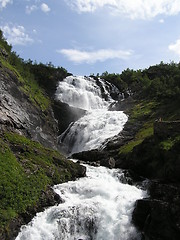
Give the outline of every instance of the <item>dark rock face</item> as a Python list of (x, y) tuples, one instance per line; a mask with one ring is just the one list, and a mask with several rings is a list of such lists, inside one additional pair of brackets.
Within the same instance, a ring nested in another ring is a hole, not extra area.
[(108, 152), (104, 151), (100, 151), (96, 149), (92, 149), (94, 150), (85, 151), (73, 154), (72, 156), (75, 160), (76, 159), (80, 160), (86, 163), (94, 166), (98, 166), (99, 165), (104, 166), (110, 168), (114, 168), (115, 166), (115, 162), (114, 158), (109, 156)]
[(116, 163), (116, 167), (127, 169), (130, 169), (134, 171), (139, 175), (147, 178), (154, 179), (161, 179), (167, 182), (180, 182), (180, 157), (179, 153), (180, 141), (176, 142), (169, 150), (164, 150), (159, 143), (161, 141), (152, 135), (151, 137), (147, 138), (138, 146), (134, 147), (133, 151), (126, 155), (125, 156), (121, 155), (121, 158), (117, 159)]
[(170, 185), (156, 182), (152, 182), (149, 187), (150, 198), (146, 199), (139, 200), (136, 202), (136, 206), (133, 215), (133, 220), (135, 224), (143, 233), (145, 239), (152, 240), (176, 240), (180, 239), (180, 190), (179, 186), (175, 185)]
[(57, 100), (54, 100), (52, 105), (55, 117), (58, 121), (58, 130), (59, 128), (58, 134), (60, 134), (66, 130), (71, 122), (75, 122), (76, 121), (86, 113), (86, 111), (85, 110), (72, 107), (65, 103), (63, 103)]
[(116, 162), (116, 167), (120, 167), (118, 163), (119, 158), (118, 156), (119, 148), (129, 141), (133, 139), (135, 135), (138, 131), (141, 126), (141, 123), (139, 122), (133, 123), (127, 122), (124, 127), (122, 131), (117, 135), (112, 138), (107, 140), (104, 144), (104, 151), (108, 151), (109, 153), (110, 154), (115, 158)]
[(154, 135), (158, 137), (163, 138), (172, 137), (174, 135), (180, 134), (180, 121), (157, 121), (155, 122), (154, 123)]
[(114, 104), (110, 106), (109, 110), (114, 111), (124, 111), (126, 112), (131, 109), (134, 103), (134, 101), (132, 97), (130, 96), (126, 96), (126, 98), (120, 101), (118, 101)]
[(5, 129), (14, 130), (19, 133), (29, 137), (33, 140), (38, 141), (45, 146), (50, 147), (57, 149), (57, 135), (58, 127), (57, 122), (54, 117), (53, 112), (51, 107), (46, 111), (42, 112), (39, 108), (32, 104), (28, 96), (20, 89), (21, 85), (17, 78), (15, 74), (8, 69), (0, 66), (0, 126), (2, 130)]

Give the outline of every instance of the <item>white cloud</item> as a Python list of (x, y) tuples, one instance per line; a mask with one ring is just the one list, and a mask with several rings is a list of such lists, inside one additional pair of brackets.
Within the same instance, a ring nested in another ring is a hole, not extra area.
[(163, 14), (168, 15), (175, 15), (179, 13), (180, 11), (180, 0), (64, 0), (67, 4), (77, 11), (80, 12), (93, 12), (98, 9), (101, 8), (105, 7), (109, 8), (110, 12), (114, 14), (124, 15), (132, 19), (150, 19), (155, 17), (155, 16)]
[(173, 44), (169, 45), (168, 49), (169, 47), (169, 51), (170, 50), (174, 52), (176, 54), (180, 56), (180, 39), (179, 39)]
[(24, 27), (19, 25), (20, 26), (9, 26), (8, 24), (4, 26), (1, 26), (1, 28), (5, 37), (7, 40), (9, 44), (16, 45), (25, 45), (29, 44), (33, 42), (33, 39), (29, 37), (29, 36), (26, 32), (25, 28)]
[(41, 10), (46, 13), (50, 11), (50, 9), (48, 5), (44, 3), (42, 3), (41, 6)]
[(32, 12), (38, 9), (39, 8), (35, 5), (31, 5), (33, 6), (26, 6), (26, 12), (27, 14), (31, 14), (31, 12)]
[(47, 4), (43, 3), (39, 6), (38, 5), (34, 5), (28, 6), (27, 4), (26, 8), (26, 12), (27, 14), (31, 14), (32, 12), (40, 9), (42, 12), (46, 13), (50, 11), (51, 10)]
[(164, 19), (160, 19), (159, 22), (160, 23), (164, 23)]
[(71, 61), (78, 64), (83, 63), (87, 63), (91, 64), (96, 62), (99, 61), (103, 62), (109, 59), (119, 58), (120, 59), (127, 59), (132, 55), (132, 51), (113, 50), (111, 49), (102, 49), (95, 51), (87, 52), (89, 51), (82, 51), (74, 49), (60, 49), (62, 50), (57, 50), (58, 53), (60, 53), (64, 55)]
[(10, 0), (0, 0), (0, 9), (3, 8), (5, 8), (8, 3), (12, 3), (14, 1)]

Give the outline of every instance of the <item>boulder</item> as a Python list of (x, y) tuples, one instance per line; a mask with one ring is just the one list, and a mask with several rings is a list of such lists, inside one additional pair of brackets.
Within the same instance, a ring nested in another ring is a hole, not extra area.
[(94, 150), (85, 151), (77, 153), (74, 153), (72, 156), (72, 158), (80, 160), (88, 164), (96, 166), (99, 166), (99, 163), (102, 167), (103, 166), (110, 168), (114, 168), (115, 166), (115, 162), (114, 158), (109, 156), (108, 152), (101, 150), (103, 151), (101, 151), (97, 149), (92, 149)]

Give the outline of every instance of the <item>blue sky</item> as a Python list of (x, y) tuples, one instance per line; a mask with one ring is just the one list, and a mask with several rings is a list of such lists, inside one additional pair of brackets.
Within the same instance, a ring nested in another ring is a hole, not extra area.
[(144, 69), (161, 61), (168, 62), (172, 61), (179, 62), (180, 54), (180, 0), (41, 0), (0, 0), (0, 27), (3, 31), (5, 37), (19, 56), (26, 60), (30, 58), (34, 61), (46, 63), (52, 62), (56, 66), (62, 66), (75, 75), (85, 75), (101, 73), (107, 71), (110, 73), (119, 73), (126, 68), (139, 69)]

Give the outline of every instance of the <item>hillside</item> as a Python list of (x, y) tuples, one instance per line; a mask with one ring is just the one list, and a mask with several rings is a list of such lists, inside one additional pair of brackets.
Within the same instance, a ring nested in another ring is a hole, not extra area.
[[(128, 121), (125, 125), (123, 131), (115, 137), (106, 142), (103, 149), (100, 149), (74, 154), (74, 157), (94, 165), (99, 164), (111, 167), (115, 167), (124, 169), (125, 176), (127, 177), (127, 183), (137, 185), (147, 189), (149, 194), (148, 198), (137, 201), (133, 215), (133, 221), (142, 234), (142, 239), (157, 240), (176, 240), (180, 239), (180, 204), (180, 177), (180, 120), (180, 64), (170, 63), (171, 64), (160, 63), (159, 65), (153, 66), (147, 69), (135, 71), (128, 69), (120, 74), (112, 74), (104, 73), (101, 77), (115, 84), (124, 95), (125, 99), (117, 103), (113, 110), (124, 110), (129, 117)], [(114, 158), (113, 163), (108, 161)], [(129, 179), (133, 179), (133, 182)]]
[[(113, 106), (112, 110), (123, 110), (128, 116), (128, 120), (122, 132), (112, 139), (105, 143), (105, 148), (100, 153), (104, 159), (105, 155), (113, 156), (116, 162), (116, 167), (121, 168), (130, 169), (134, 171), (139, 175), (150, 178), (166, 180), (167, 177), (169, 181), (177, 181), (172, 179), (163, 172), (163, 169), (174, 166), (174, 171), (177, 167), (169, 162), (170, 154), (175, 155), (174, 148), (178, 148), (180, 132), (179, 133), (180, 105), (180, 65), (173, 62), (169, 64), (161, 63), (159, 64), (148, 68), (148, 69), (135, 71), (128, 69), (119, 74), (110, 74), (106, 72), (102, 74), (101, 78), (116, 85), (125, 98), (117, 102), (116, 106)], [(94, 151), (90, 151), (91, 155), (90, 158), (101, 158)], [(83, 154), (80, 153), (75, 156), (83, 159)], [(174, 130), (174, 122), (177, 122)], [(158, 131), (159, 127), (159, 134), (153, 133)], [(174, 178), (174, 172), (170, 175)], [(164, 130), (161, 126), (165, 126)], [(144, 147), (146, 151), (142, 151)]]
[[(36, 212), (41, 211), (46, 207), (61, 202), (60, 198), (50, 187), (56, 184), (75, 179), (79, 177), (85, 176), (85, 168), (66, 159), (63, 155), (58, 152), (58, 143), (57, 139), (59, 130), (57, 119), (55, 119), (53, 109), (54, 102), (51, 98), (56, 87), (58, 80), (66, 76), (67, 72), (62, 68), (57, 69), (52, 66), (37, 64), (33, 65), (20, 59), (15, 53), (11, 51), (11, 47), (7, 44), (0, 31), (0, 176), (0, 239), (14, 239), (18, 232), (21, 225), (29, 222)], [(45, 81), (41, 84), (43, 77), (48, 81), (52, 80), (49, 84)]]

